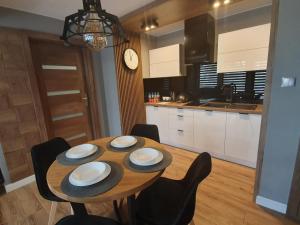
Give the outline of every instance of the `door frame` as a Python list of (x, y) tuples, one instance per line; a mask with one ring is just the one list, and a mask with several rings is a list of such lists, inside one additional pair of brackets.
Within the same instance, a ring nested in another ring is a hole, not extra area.
[[(31, 88), (32, 96), (34, 100), (34, 107), (37, 117), (40, 132), (42, 141), (47, 141), (49, 138), (48, 133), (46, 127), (47, 120), (45, 117), (42, 105), (38, 82), (37, 74), (36, 74), (31, 51), (30, 42), (32, 40), (52, 41), (63, 45), (64, 43), (58, 35), (32, 31), (26, 30), (22, 30), (10, 28), (2, 28), (9, 30), (22, 31), (22, 40), (23, 38), (25, 52), (24, 53), (27, 59), (27, 64)], [(83, 68), (84, 72), (83, 76), (85, 80), (86, 92), (88, 96), (89, 106), (88, 112), (90, 115), (92, 138), (95, 139), (102, 137), (98, 109), (98, 104), (96, 92), (95, 81), (95, 75), (92, 54), (91, 50), (85, 47), (82, 47), (82, 43), (83, 42), (79, 41), (74, 44), (82, 49), (81, 50), (83, 61)]]

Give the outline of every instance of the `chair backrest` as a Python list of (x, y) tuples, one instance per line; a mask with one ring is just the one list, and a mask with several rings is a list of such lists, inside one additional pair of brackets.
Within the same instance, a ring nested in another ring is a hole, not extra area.
[(184, 183), (185, 187), (185, 191), (183, 200), (183, 204), (181, 213), (177, 215), (177, 217), (176, 221), (173, 225), (178, 225), (187, 224), (191, 221), (194, 215), (196, 200), (196, 194), (198, 186), (210, 173), (212, 168), (211, 156), (207, 152), (200, 154), (193, 162), (182, 181)]
[(46, 199), (52, 201), (57, 201), (59, 200), (50, 190), (47, 183), (46, 176), (48, 170), (51, 165), (56, 159), (57, 155), (69, 149), (70, 147), (68, 143), (62, 138), (55, 138), (46, 142), (32, 147), (31, 153), (34, 171), (35, 173), (36, 181), (40, 194)]
[(157, 142), (160, 142), (158, 127), (156, 125), (142, 124), (136, 124), (132, 129), (130, 134), (132, 135), (144, 137), (151, 139)]

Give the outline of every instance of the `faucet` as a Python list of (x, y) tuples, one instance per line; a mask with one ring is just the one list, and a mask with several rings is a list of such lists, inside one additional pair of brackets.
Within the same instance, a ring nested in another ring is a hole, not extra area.
[(222, 93), (226, 98), (226, 102), (229, 102), (231, 104), (233, 103), (234, 95), (235, 93), (236, 95), (237, 88), (235, 84), (233, 83), (229, 84), (227, 84), (222, 86)]

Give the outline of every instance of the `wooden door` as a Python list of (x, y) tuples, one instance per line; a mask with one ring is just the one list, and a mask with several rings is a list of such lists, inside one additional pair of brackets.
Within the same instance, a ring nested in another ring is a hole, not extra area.
[(50, 41), (31, 40), (30, 43), (35, 70), (38, 80), (40, 93), (42, 101), (46, 122), (47, 130), (49, 138), (56, 137), (63, 137), (72, 145), (80, 144), (92, 139), (92, 130), (90, 124), (90, 115), (86, 90), (83, 62), (81, 49), (78, 47), (65, 47), (62, 43)]

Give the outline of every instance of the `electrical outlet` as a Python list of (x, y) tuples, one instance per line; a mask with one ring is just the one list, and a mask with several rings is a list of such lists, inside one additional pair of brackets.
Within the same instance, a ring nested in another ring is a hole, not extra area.
[(282, 88), (291, 87), (295, 87), (296, 83), (296, 78), (294, 77), (282, 77), (281, 86)]

